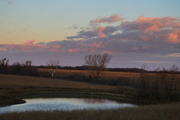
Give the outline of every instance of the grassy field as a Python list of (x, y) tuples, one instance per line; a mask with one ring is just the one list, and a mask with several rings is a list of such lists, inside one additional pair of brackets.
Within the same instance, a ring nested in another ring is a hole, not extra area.
[[(116, 89), (124, 90), (131, 93), (136, 91), (137, 89), (124, 86), (118, 86), (100, 85), (92, 84), (84, 82), (77, 82), (59, 79), (46, 78), (42, 77), (36, 77), (13, 75), (4, 75), (0, 74), (0, 106), (13, 104), (22, 103), (21, 98), (36, 97), (85, 97), (102, 98), (135, 103), (139, 103), (144, 102), (134, 99), (130, 96), (123, 94), (118, 93)], [(32, 120), (36, 119), (41, 120), (83, 120), (125, 120), (179, 120), (180, 118), (180, 101), (175, 103), (162, 104), (152, 105), (148, 105), (142, 106), (135, 108), (129, 108), (109, 110), (94, 110), (72, 111), (60, 111), (42, 112), (44, 111), (35, 112), (15, 113), (11, 113), (0, 115), (0, 120), (9, 120), (13, 119), (20, 120), (26, 119), (27, 120)], [(128, 77), (135, 78), (139, 78), (139, 73), (117, 72), (105, 72), (104, 75), (108, 78)], [(70, 70), (58, 70), (56, 74), (68, 74), (70, 75), (75, 74), (79, 74), (88, 75), (88, 71)], [(43, 72), (48, 72), (48, 69), (39, 69)], [(179, 85), (180, 85), (178, 82), (178, 89), (180, 88)], [(180, 78), (180, 75), (177, 76)], [(15, 98), (18, 97), (18, 99)]]
[[(140, 74), (141, 73), (133, 72), (116, 72), (108, 71), (104, 71), (103, 73), (102, 71), (102, 75), (103, 77), (112, 78), (116, 78), (120, 77), (131, 78), (139, 78)], [(87, 70), (71, 70), (61, 69), (57, 69), (56, 72), (56, 76), (63, 74), (70, 74), (68, 75), (76, 74), (89, 75), (89, 71)], [(53, 70), (50, 69), (42, 68), (38, 68), (38, 71), (43, 72), (49, 73), (48, 72)], [(180, 74), (177, 74), (177, 76), (180, 80)], [(155, 73), (148, 73), (149, 75), (153, 75)]]
[(111, 89), (115, 88), (112, 86), (98, 85), (88, 84), (90, 83), (76, 82), (63, 80), (57, 79), (46, 78), (34, 77), (26, 76), (10, 75), (6, 75), (0, 74), (0, 82), (1, 88), (5, 87), (16, 88), (33, 87), (44, 87), (61, 88), (74, 88), (91, 89)]
[[(102, 81), (105, 80), (108, 82), (111, 81), (116, 80), (119, 85), (119, 86), (124, 84), (121, 82), (129, 82), (130, 84), (135, 83), (136, 83), (140, 76), (140, 73), (134, 72), (117, 72), (107, 71), (103, 71), (101, 77), (102, 75)], [(68, 76), (73, 76), (69, 78), (69, 77), (66, 79), (72, 79), (73, 81), (73, 77), (78, 77), (76, 76), (80, 75), (80, 77), (74, 79), (80, 79), (78, 78), (82, 79), (82, 76), (87, 76), (85, 77), (89, 76), (89, 71), (85, 70), (72, 70), (58, 69), (55, 74), (54, 77), (58, 78), (62, 78), (64, 79)], [(146, 76), (149, 76), (145, 78), (149, 80), (149, 81), (154, 80), (156, 80), (157, 74), (153, 73), (146, 73)], [(45, 74), (45, 76), (48, 75), (50, 76), (50, 73), (47, 72), (52, 71), (51, 69), (38, 68), (39, 72)], [(177, 80), (176, 82), (177, 90), (180, 91), (180, 74), (176, 74), (176, 78)], [(118, 81), (121, 81), (119, 80), (124, 80), (122, 81), (118, 83)], [(62, 77), (65, 76), (66, 76), (66, 77)], [(79, 80), (74, 80), (77, 81)]]
[(109, 110), (89, 110), (69, 111), (55, 111), (45, 112), (41, 111), (35, 112), (13, 113), (3, 114), (0, 115), (0, 120), (13, 120), (11, 119), (20, 120), (180, 120), (180, 102), (176, 102), (178, 103), (173, 103), (154, 105), (150, 105), (142, 106), (134, 108), (115, 109)]
[[(139, 77), (139, 73), (127, 72), (114, 72), (106, 71), (102, 73), (102, 76), (105, 77), (112, 78), (125, 77), (130, 78), (128, 77), (134, 78), (138, 78)], [(89, 75), (89, 71), (85, 70), (72, 70), (58, 69), (56, 75), (57, 76), (63, 74), (70, 74), (68, 75), (76, 74)], [(50, 69), (46, 69), (41, 68), (37, 69), (41, 72), (47, 72), (47, 74), (49, 70), (50, 72)]]
[[(132, 94), (133, 96), (137, 94), (137, 89), (130, 86), (118, 85), (119, 86), (101, 85), (93, 84), (85, 82), (81, 82), (58, 79), (56, 79), (41, 77), (20, 76), (16, 75), (4, 75), (0, 74), (0, 105), (2, 105), (6, 103), (13, 103), (14, 101), (15, 100), (11, 98), (18, 97), (30, 97), (36, 95), (36, 96), (49, 97), (63, 96), (68, 97), (96, 97), (112, 99), (117, 100), (128, 100), (132, 99)], [(138, 78), (140, 74), (141, 73), (123, 72), (113, 72), (105, 71), (102, 76), (108, 81), (110, 81), (116, 78), (122, 77), (127, 78), (134, 78), (127, 84), (134, 82), (132, 80)], [(74, 75), (83, 75), (88, 76), (89, 72), (85, 70), (60, 70), (62, 69), (56, 71), (55, 77), (59, 75), (63, 75), (67, 76)], [(48, 74), (49, 69), (39, 69), (39, 71), (45, 74)], [(177, 84), (177, 88), (179, 92), (180, 84), (180, 79), (178, 83)], [(180, 78), (180, 74), (176, 77)], [(69, 79), (73, 80), (73, 76)], [(147, 74), (152, 74), (153, 76), (153, 73), (149, 73)], [(126, 80), (122, 82), (128, 82)], [(138, 101), (140, 100), (136, 100), (134, 101)], [(119, 79), (115, 80), (118, 81)]]
[[(115, 86), (99, 85), (92, 84), (84, 82), (76, 82), (58, 79), (47, 78), (35, 77), (26, 76), (10, 75), (4, 75), (0, 74), (0, 105), (12, 104), (14, 103), (14, 99), (12, 98), (18, 97), (22, 98), (33, 97), (79, 97), (87, 97), (106, 98), (111, 99), (124, 101), (128, 100), (131, 101), (131, 99), (124, 95), (116, 93), (116, 89), (117, 89)], [(19, 101), (15, 101), (16, 104)]]

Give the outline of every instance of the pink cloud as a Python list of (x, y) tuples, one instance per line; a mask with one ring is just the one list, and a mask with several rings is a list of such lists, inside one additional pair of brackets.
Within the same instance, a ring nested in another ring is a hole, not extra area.
[(149, 36), (143, 35), (139, 37), (144, 41), (147, 41), (151, 38), (147, 37)]
[(97, 33), (98, 37), (102, 37), (104, 38), (108, 37), (104, 34), (104, 30), (107, 28), (105, 27), (98, 27), (94, 29), (98, 32)]
[(105, 51), (103, 53), (110, 54), (114, 53), (110, 51)]
[(50, 49), (50, 51), (57, 51), (62, 47), (59, 45), (54, 45), (49, 47)]
[(172, 29), (174, 27), (180, 26), (180, 20), (178, 19), (177, 19), (170, 17), (147, 17), (141, 16), (132, 24), (135, 24), (139, 30), (142, 30), (147, 33), (148, 32), (156, 32), (160, 31), (164, 29)]
[(11, 50), (15, 51), (22, 50), (26, 50), (30, 51), (41, 50), (47, 48), (47, 46), (42, 44), (36, 43), (38, 44), (34, 44), (35, 40), (30, 40), (28, 41), (23, 44), (0, 44), (0, 47), (3, 47), (1, 49), (8, 51)]
[(114, 23), (124, 20), (124, 18), (123, 18), (119, 15), (118, 14), (114, 14), (114, 15), (107, 17), (100, 18), (95, 20), (92, 20), (91, 23)]
[(30, 40), (26, 42), (25, 41), (25, 45), (31, 45), (36, 41), (34, 40)]
[[(153, 53), (162, 54), (174, 52), (178, 52), (180, 49), (180, 21), (178, 18), (166, 17), (147, 17), (141, 16), (133, 21), (125, 21), (120, 24), (116, 26), (114, 25), (102, 26), (97, 24), (98, 27), (91, 26), (91, 29), (78, 31), (76, 36), (70, 36), (71, 39), (59, 41), (41, 42), (38, 43), (34, 40), (30, 40), (22, 44), (0, 44), (0, 51), (10, 51), (39, 52), (50, 52), (56, 51), (64, 53), (77, 53), (77, 54), (93, 52), (104, 53), (110, 53), (108, 54), (115, 53), (147, 53), (145, 54)], [(109, 18), (111, 17), (106, 17)]]
[(147, 17), (141, 16), (136, 19), (137, 20), (131, 21), (124, 20), (118, 20), (122, 23), (120, 25), (114, 26), (101, 26), (100, 22), (101, 23), (112, 22), (114, 19), (114, 22), (120, 18), (120, 16), (118, 15), (113, 15), (109, 17), (100, 18), (96, 20), (92, 20), (91, 23), (96, 23), (97, 26), (95, 28), (92, 24), (92, 28), (88, 30), (84, 31), (80, 31), (77, 35), (68, 37), (70, 39), (82, 39), (80, 40), (87, 39), (104, 38), (115, 39), (119, 39), (122, 41), (129, 41), (136, 40), (147, 41), (166, 42), (176, 44), (174, 43), (179, 43), (179, 39), (180, 33), (178, 32), (175, 33), (172, 31), (179, 31), (180, 27), (180, 20), (179, 18), (167, 17)]
[(125, 35), (126, 37), (125, 39), (129, 41), (129, 40), (133, 39), (147, 41), (162, 42), (160, 43), (165, 42), (175, 44), (180, 43), (180, 24), (180, 20), (179, 18), (167, 17), (148, 17), (140, 16), (134, 21), (125, 21), (121, 23), (120, 27), (123, 31), (121, 34), (121, 36)]
[(91, 47), (96, 48), (104, 48), (104, 43), (102, 42), (92, 42), (94, 43), (83, 44), (80, 46), (84, 47), (88, 48), (86, 47), (90, 47), (93, 48)]
[(51, 46), (56, 49), (58, 49), (62, 47), (59, 45), (53, 45), (55, 46)]
[(144, 16), (140, 16), (135, 22), (135, 24), (139, 25), (136, 27), (140, 30), (142, 30), (147, 33), (148, 32), (156, 32), (161, 30), (162, 22), (161, 24), (160, 18), (155, 18), (157, 17), (153, 18), (155, 17), (151, 18), (145, 18)]
[(180, 39), (178, 33), (170, 33), (166, 36), (168, 36), (168, 42), (171, 43), (175, 43), (173, 44), (180, 43)]
[[(2, 57), (6, 56), (7, 53), (10, 56), (14, 55), (15, 56), (19, 55), (21, 60), (23, 56), (27, 58), (31, 58), (36, 57), (42, 64), (42, 60), (46, 61), (50, 56), (55, 58), (60, 57), (60, 59), (64, 59), (64, 63), (69, 65), (67, 61), (72, 60), (73, 65), (76, 57), (78, 60), (76, 61), (83, 61), (83, 56), (88, 54), (101, 53), (107, 53), (113, 55), (114, 63), (116, 60), (115, 68), (117, 64), (124, 65), (129, 65), (130, 61), (134, 61), (138, 64), (142, 64), (145, 63), (150, 64), (163, 63), (162, 61), (169, 61), (174, 64), (179, 63), (180, 49), (180, 19), (171, 17), (147, 17), (141, 16), (133, 21), (125, 20), (118, 18), (118, 16), (112, 15), (112, 16), (99, 19), (91, 21), (89, 29), (81, 29), (76, 35), (67, 37), (67, 40), (61, 40), (45, 42), (38, 42), (34, 40), (30, 40), (24, 43), (20, 44), (0, 44), (0, 51)], [(100, 23), (121, 23), (119, 24), (103, 24)], [(162, 58), (160, 56), (166, 56)], [(67, 57), (68, 55), (72, 58)]]
[(68, 49), (68, 52), (72, 53), (73, 52), (78, 52), (80, 50), (76, 49)]
[(0, 52), (1, 51), (7, 50), (4, 48), (0, 48)]
[(91, 44), (91, 46), (99, 48), (103, 48), (103, 43), (101, 42), (97, 43), (95, 43)]

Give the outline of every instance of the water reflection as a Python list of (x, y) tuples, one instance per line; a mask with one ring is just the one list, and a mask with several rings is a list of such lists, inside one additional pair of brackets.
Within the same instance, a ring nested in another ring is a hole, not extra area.
[(112, 102), (110, 103), (119, 103), (115, 101), (112, 101), (104, 99), (95, 99), (89, 98), (91, 99), (82, 99), (83, 102), (89, 104), (97, 104), (108, 103)]
[(128, 107), (135, 107), (135, 105), (131, 104), (119, 103), (115, 101), (106, 100), (102, 99), (91, 99), (73, 98), (38, 98), (34, 99), (34, 98), (32, 99), (25, 99), (26, 103), (24, 104), (15, 105), (4, 107), (0, 107), (0, 114), (10, 112), (16, 112), (33, 111), (48, 111), (59, 110), (63, 111), (72, 110), (91, 109), (112, 109)]

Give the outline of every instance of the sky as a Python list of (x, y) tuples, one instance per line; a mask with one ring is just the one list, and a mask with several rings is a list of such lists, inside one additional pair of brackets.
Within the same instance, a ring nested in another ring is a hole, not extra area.
[(164, 68), (162, 67), (168, 68), (175, 64), (180, 67), (180, 0), (0, 0), (0, 59), (7, 58), (12, 65), (15, 61), (21, 63), (31, 59), (34, 65), (46, 65), (49, 60), (59, 60), (61, 66), (69, 66), (84, 65), (84, 56), (90, 54), (102, 54), (106, 53), (112, 55), (112, 59), (108, 66), (114, 68), (120, 67), (121, 68), (132, 68), (134, 67), (141, 68), (144, 63), (151, 69), (154, 69), (158, 67)]

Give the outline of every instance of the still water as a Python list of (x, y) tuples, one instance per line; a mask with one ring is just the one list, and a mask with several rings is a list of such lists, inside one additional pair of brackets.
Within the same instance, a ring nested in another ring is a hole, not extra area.
[(32, 99), (23, 99), (27, 102), (25, 104), (11, 105), (13, 106), (0, 107), (0, 114), (5, 113), (12, 112), (16, 112), (33, 111), (48, 111), (59, 110), (63, 111), (74, 110), (91, 109), (113, 109), (129, 107), (135, 107), (135, 105), (131, 104), (121, 103), (117, 103), (119, 102), (109, 100), (101, 99), (93, 99), (75, 98), (34, 98)]

